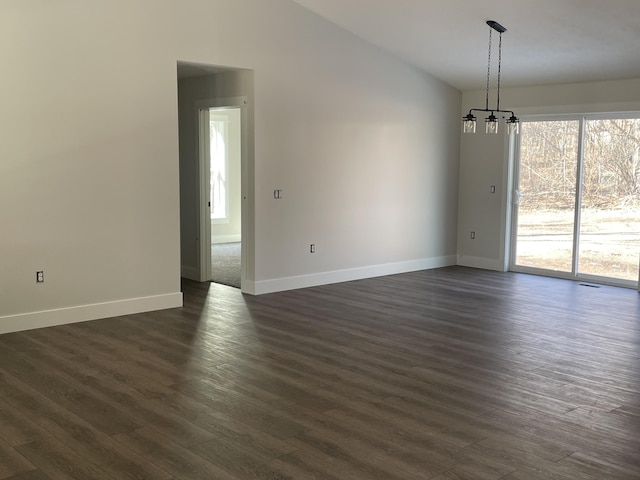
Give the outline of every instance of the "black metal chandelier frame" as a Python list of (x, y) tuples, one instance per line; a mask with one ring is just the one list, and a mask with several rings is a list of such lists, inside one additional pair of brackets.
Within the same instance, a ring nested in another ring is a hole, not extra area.
[[(475, 133), (476, 129), (477, 118), (473, 114), (473, 112), (486, 112), (490, 114), (485, 120), (486, 127), (485, 128), (486, 133), (498, 133), (498, 117), (494, 114), (510, 114), (510, 117), (506, 119), (508, 133), (519, 133), (519, 120), (512, 110), (508, 110), (500, 109), (500, 90), (502, 55), (502, 34), (508, 30), (505, 27), (493, 20), (489, 20), (485, 23), (490, 27), (489, 33), (486, 94), (485, 99), (485, 108), (472, 108), (467, 115), (463, 117), (463, 133)], [(491, 72), (492, 33), (495, 29), (499, 34), (497, 90), (496, 108), (489, 108), (489, 97)]]

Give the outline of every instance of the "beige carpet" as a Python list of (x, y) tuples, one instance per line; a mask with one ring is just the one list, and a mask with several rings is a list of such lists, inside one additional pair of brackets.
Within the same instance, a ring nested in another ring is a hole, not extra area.
[(212, 244), (212, 281), (218, 283), (231, 286), (236, 288), (240, 288), (241, 280), (241, 256), (240, 258), (241, 245), (240, 241), (235, 243)]

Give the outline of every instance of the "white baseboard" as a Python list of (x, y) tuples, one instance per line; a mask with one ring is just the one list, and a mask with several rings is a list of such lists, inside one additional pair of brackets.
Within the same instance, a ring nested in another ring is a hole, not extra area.
[(183, 296), (181, 292), (176, 293), (93, 304), (58, 309), (5, 316), (0, 317), (0, 334), (86, 321), (152, 311), (181, 307), (183, 303)]
[(212, 244), (231, 243), (241, 242), (241, 237), (240, 233), (235, 235), (213, 235), (212, 238)]
[(242, 283), (242, 291), (249, 294), (256, 295), (336, 283), (396, 274), (455, 265), (457, 257), (454, 255), (409, 261), (363, 267), (351, 269), (323, 272), (313, 274), (280, 278), (253, 282), (247, 281)]
[(457, 260), (457, 265), (481, 269), (497, 271), (504, 271), (504, 262), (500, 261), (500, 260), (481, 257), (475, 257), (463, 255), (458, 255)]
[(197, 268), (196, 267), (181, 265), (181, 277), (196, 281), (200, 281), (199, 272)]

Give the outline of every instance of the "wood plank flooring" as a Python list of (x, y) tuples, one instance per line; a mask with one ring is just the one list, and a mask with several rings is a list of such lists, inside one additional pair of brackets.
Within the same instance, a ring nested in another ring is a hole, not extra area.
[(594, 288), (563, 280), (452, 267), (255, 297), (244, 296), (235, 288), (212, 284), (184, 283), (184, 308), (11, 334), (0, 336), (0, 479), (23, 480), (262, 479), (383, 480), (513, 480), (640, 479), (640, 295), (634, 290), (606, 287)]

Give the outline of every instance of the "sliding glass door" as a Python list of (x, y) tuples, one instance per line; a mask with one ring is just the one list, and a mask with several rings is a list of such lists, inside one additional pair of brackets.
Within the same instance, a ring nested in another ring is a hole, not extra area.
[(575, 120), (522, 122), (521, 133), (519, 172), (519, 183), (516, 188), (517, 214), (517, 239), (515, 251), (515, 265), (525, 267), (570, 273), (573, 267), (573, 238), (575, 230), (575, 206), (577, 163), (579, 151), (579, 121)]
[(515, 172), (514, 213), (511, 264), (512, 270), (570, 278), (575, 278), (627, 286), (638, 286), (640, 252), (640, 118), (565, 117), (561, 119), (525, 120), (522, 125)]

